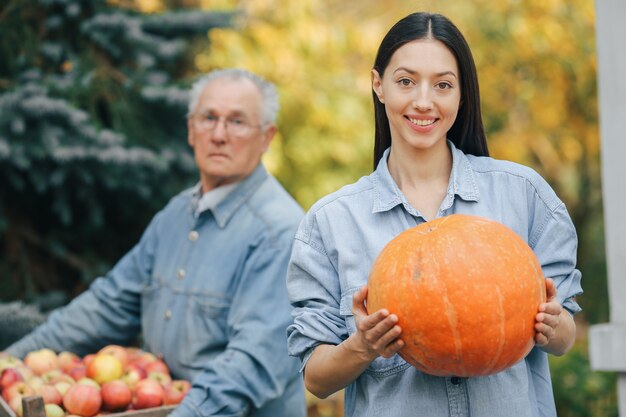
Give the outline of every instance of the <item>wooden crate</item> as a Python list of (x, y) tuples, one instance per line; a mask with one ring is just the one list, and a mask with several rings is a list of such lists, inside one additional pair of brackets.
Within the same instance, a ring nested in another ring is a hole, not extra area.
[[(176, 406), (172, 405), (139, 410), (125, 411), (125, 412), (105, 414), (108, 417), (164, 417), (170, 413)], [(45, 417), (44, 407), (42, 398), (38, 396), (23, 397), (23, 417)], [(0, 417), (17, 417), (15, 413), (10, 408), (6, 402), (0, 397)]]

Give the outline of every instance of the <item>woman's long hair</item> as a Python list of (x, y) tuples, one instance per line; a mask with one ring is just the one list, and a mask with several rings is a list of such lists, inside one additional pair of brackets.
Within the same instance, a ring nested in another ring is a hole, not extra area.
[[(461, 91), (460, 106), (457, 117), (447, 134), (448, 139), (465, 153), (483, 157), (489, 155), (481, 114), (479, 88), (476, 70), (471, 51), (464, 37), (455, 25), (447, 18), (439, 14), (423, 13), (413, 13), (400, 20), (391, 28), (382, 41), (376, 56), (374, 68), (382, 78), (392, 56), (397, 49), (409, 42), (424, 39), (434, 39), (442, 42), (454, 54), (460, 73), (460, 81)], [(384, 152), (391, 144), (391, 135), (389, 123), (384, 104), (380, 102), (376, 94), (372, 91), (375, 113), (375, 129), (374, 166), (375, 170)]]

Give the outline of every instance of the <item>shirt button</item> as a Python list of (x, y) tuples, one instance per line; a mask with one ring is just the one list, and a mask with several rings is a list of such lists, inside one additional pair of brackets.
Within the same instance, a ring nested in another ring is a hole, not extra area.
[(461, 379), (462, 378), (454, 376), (456, 377), (451, 377), (451, 379), (450, 380), (453, 385), (459, 385), (461, 383)]
[(169, 320), (171, 318), (172, 314), (171, 310), (166, 310), (164, 314), (164, 318), (165, 320)]
[(184, 279), (186, 275), (186, 271), (182, 268), (177, 271), (177, 277), (180, 279)]
[(198, 232), (194, 230), (189, 233), (188, 237), (190, 241), (194, 242), (198, 239), (199, 235), (199, 233)]

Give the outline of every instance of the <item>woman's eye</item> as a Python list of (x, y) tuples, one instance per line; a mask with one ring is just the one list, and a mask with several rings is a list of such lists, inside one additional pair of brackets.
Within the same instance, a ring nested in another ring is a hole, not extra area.
[(403, 86), (407, 86), (411, 85), (411, 80), (407, 79), (403, 79), (399, 80), (399, 83)]
[(436, 84), (436, 87), (440, 89), (447, 89), (452, 88), (452, 85), (450, 83), (446, 82), (441, 82)]

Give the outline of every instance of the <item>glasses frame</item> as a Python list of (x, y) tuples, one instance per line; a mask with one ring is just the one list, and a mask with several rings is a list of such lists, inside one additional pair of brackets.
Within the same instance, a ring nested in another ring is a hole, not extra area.
[[(196, 129), (201, 132), (208, 132), (213, 133), (220, 123), (224, 123), (225, 132), (232, 137), (242, 138), (248, 136), (255, 128), (262, 128), (265, 124), (250, 124), (245, 119), (240, 116), (217, 116), (208, 112), (198, 112), (191, 115), (189, 119), (193, 119), (193, 122)], [(208, 118), (212, 115), (216, 119), (212, 121)]]

